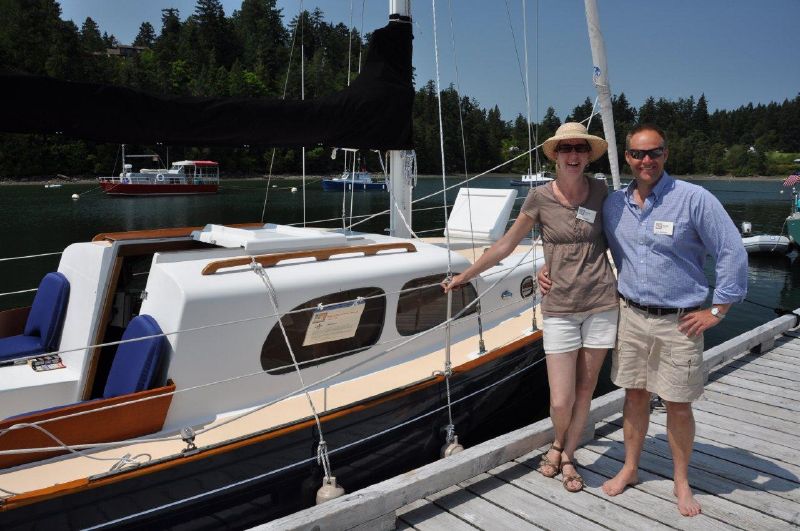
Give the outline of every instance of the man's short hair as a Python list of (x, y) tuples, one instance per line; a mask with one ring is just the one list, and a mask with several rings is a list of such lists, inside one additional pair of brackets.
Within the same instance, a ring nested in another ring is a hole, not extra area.
[(658, 134), (662, 138), (663, 142), (663, 147), (667, 148), (667, 138), (665, 132), (661, 128), (654, 124), (650, 123), (641, 123), (636, 125), (627, 133), (625, 143), (626, 149), (630, 149), (630, 141), (632, 137), (640, 132), (647, 131), (652, 131)]

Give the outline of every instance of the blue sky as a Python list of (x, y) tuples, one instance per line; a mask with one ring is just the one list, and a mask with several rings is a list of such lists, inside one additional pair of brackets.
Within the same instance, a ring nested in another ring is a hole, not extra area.
[[(599, 14), (606, 45), (610, 83), (614, 94), (623, 93), (638, 108), (648, 96), (674, 99), (705, 94), (711, 109), (732, 109), (751, 102), (755, 104), (794, 98), (800, 91), (800, 47), (797, 40), (800, 17), (800, 0), (598, 0)], [(456, 65), (461, 92), (477, 99), (483, 108), (498, 105), (506, 121), (525, 111), (524, 91), (506, 6), (510, 13), (521, 61), (523, 54), (522, 0), (436, 0), (436, 11), (441, 87), (456, 82)], [(533, 118), (541, 117), (548, 106), (554, 107), (561, 120), (588, 96), (594, 99), (591, 56), (582, 0), (527, 0), (529, 72)], [(183, 20), (194, 11), (196, 0), (60, 0), (63, 19), (71, 19), (79, 26), (90, 15), (104, 31), (115, 35), (120, 42), (130, 43), (145, 19), (159, 31), (162, 7), (177, 7)], [(303, 8), (321, 7), (327, 21), (349, 23), (351, 3), (353, 24), (359, 28), (364, 4), (364, 33), (385, 24), (389, 0), (303, 0)], [(411, 5), (414, 22), (414, 60), (419, 84), (435, 77), (431, 0), (418, 0)], [(300, 10), (300, 0), (279, 0), (286, 22)], [(222, 0), (228, 16), (241, 5), (241, 0)], [(452, 51), (452, 39), (456, 45), (456, 64)], [(451, 15), (455, 32), (449, 31)]]

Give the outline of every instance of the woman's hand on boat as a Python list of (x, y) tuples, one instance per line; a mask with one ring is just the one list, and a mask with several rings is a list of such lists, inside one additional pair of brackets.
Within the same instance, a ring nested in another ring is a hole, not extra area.
[(447, 278), (442, 281), (441, 285), (445, 293), (453, 290), (457, 290), (461, 288), (461, 286), (469, 282), (468, 278), (465, 278), (464, 274), (460, 274), (451, 278)]
[(539, 269), (537, 275), (537, 281), (543, 297), (549, 292), (552, 287), (552, 281), (549, 276), (549, 269), (547, 265), (545, 265)]

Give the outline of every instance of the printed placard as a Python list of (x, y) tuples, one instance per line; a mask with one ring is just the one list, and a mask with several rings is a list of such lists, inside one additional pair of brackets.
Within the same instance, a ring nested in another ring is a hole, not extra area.
[(313, 312), (303, 343), (303, 347), (353, 337), (357, 330), (365, 305), (365, 301), (357, 301), (321, 306)]

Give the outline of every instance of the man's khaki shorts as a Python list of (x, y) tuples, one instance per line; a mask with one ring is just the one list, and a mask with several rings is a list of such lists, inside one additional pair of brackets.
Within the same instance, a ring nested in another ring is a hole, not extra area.
[(612, 382), (622, 388), (645, 389), (659, 395), (662, 399), (673, 402), (692, 402), (702, 395), (707, 373), (703, 360), (704, 341), (702, 335), (690, 338), (678, 330), (679, 319), (678, 314), (658, 316), (630, 306), (620, 299), (620, 314), (616, 348), (613, 353), (611, 375)]

